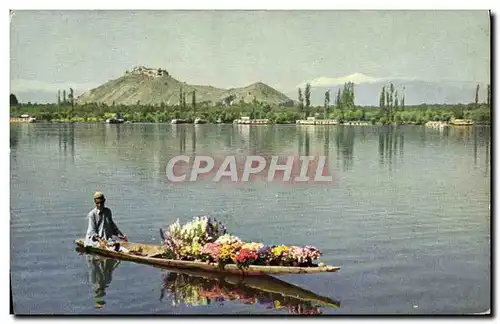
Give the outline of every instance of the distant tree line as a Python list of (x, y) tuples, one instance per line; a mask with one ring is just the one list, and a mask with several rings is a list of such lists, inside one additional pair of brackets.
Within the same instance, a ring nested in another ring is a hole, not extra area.
[(134, 105), (126, 105), (116, 104), (108, 105), (100, 103), (79, 104), (75, 102), (73, 89), (69, 88), (69, 94), (66, 98), (66, 90), (58, 91), (57, 104), (27, 104), (19, 103), (14, 93), (10, 97), (10, 116), (18, 116), (22, 114), (28, 114), (38, 117), (36, 119), (57, 122), (101, 122), (108, 118), (118, 114), (132, 122), (169, 122), (175, 118), (185, 119), (192, 122), (198, 117), (213, 123), (217, 122), (230, 123), (234, 120), (246, 116), (255, 119), (267, 118), (272, 123), (282, 124), (287, 123), (293, 123), (297, 120), (313, 116), (319, 119), (336, 119), (341, 122), (358, 121), (364, 121), (374, 124), (423, 124), (429, 121), (448, 121), (454, 118), (467, 118), (479, 123), (491, 123), (491, 97), (490, 88), (488, 84), (486, 103), (479, 103), (479, 96), (480, 90), (477, 86), (474, 101), (468, 104), (440, 105), (420, 105), (406, 106), (404, 88), (399, 92), (392, 83), (382, 87), (379, 99), (379, 106), (355, 106), (355, 90), (353, 82), (344, 83), (343, 89), (338, 89), (332, 104), (331, 91), (326, 91), (324, 95), (324, 104), (320, 106), (312, 106), (310, 101), (311, 91), (311, 84), (306, 84), (304, 90), (298, 88), (298, 104), (294, 107), (282, 107), (259, 102), (255, 99), (250, 103), (242, 101), (234, 103), (234, 98), (229, 98), (230, 102), (224, 101), (215, 105), (210, 102), (197, 102), (195, 91), (190, 92), (191, 98), (191, 104), (186, 104), (186, 92), (181, 88), (178, 103), (174, 105), (163, 103), (156, 105), (145, 105), (138, 102)]

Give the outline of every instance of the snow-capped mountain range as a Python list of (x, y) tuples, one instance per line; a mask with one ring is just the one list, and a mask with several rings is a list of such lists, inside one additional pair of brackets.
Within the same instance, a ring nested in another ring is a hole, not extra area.
[(339, 77), (319, 77), (309, 81), (305, 81), (296, 86), (295, 90), (286, 91), (286, 95), (292, 99), (297, 100), (299, 86), (303, 91), (307, 82), (311, 83), (311, 105), (323, 105), (326, 91), (330, 90), (331, 103), (333, 103), (338, 89), (342, 89), (346, 82), (353, 82), (355, 93), (355, 104), (365, 106), (378, 106), (382, 87), (392, 82), (395, 88), (400, 94), (405, 93), (405, 105), (434, 104), (446, 104), (469, 103), (474, 102), (476, 87), (479, 83), (479, 101), (484, 102), (487, 96), (487, 83), (482, 82), (444, 81), (429, 81), (406, 78), (378, 78), (360, 73), (354, 73), (350, 75)]

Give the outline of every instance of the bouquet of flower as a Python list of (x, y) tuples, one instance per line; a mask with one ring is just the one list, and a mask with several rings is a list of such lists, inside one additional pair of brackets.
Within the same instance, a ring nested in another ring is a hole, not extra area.
[(243, 245), (243, 242), (237, 237), (230, 234), (224, 234), (216, 239), (215, 242), (216, 243), (220, 245), (226, 245), (239, 244)]
[(208, 256), (208, 260), (214, 262), (218, 262), (220, 256), (221, 250), (221, 245), (220, 245), (216, 243), (206, 243), (202, 248), (200, 252), (203, 256), (204, 255)]
[(262, 247), (265, 245), (262, 243), (251, 242), (249, 243), (244, 243), (241, 248), (250, 250), (257, 251)]
[(262, 245), (257, 252), (259, 256), (258, 263), (263, 264), (270, 264), (273, 258), (272, 250), (274, 247), (275, 246), (266, 245)]
[(289, 261), (289, 255), (290, 249), (288, 246), (284, 245), (280, 245), (272, 248), (271, 251), (272, 262), (278, 263), (280, 265), (285, 265), (283, 264)]
[(298, 246), (274, 245), (270, 246), (255, 242), (244, 242), (239, 238), (226, 232), (226, 228), (224, 224), (206, 216), (196, 217), (182, 227), (179, 220), (170, 225), (166, 234), (162, 229), (160, 233), (164, 244), (167, 258), (172, 258), (180, 260), (196, 260), (212, 262), (218, 262), (221, 267), (229, 263), (234, 263), (241, 267), (249, 266), (250, 264), (291, 266), (310, 266), (313, 260), (318, 259), (321, 254), (319, 250), (312, 246)]
[(257, 252), (253, 250), (243, 248), (236, 252), (236, 254), (234, 260), (236, 264), (237, 264), (239, 268), (247, 267), (254, 262), (257, 261), (258, 257), (259, 257)]
[(319, 250), (314, 247), (310, 246), (301, 247), (297, 246), (292, 246), (289, 251), (289, 258), (294, 261), (292, 262), (296, 262), (299, 264), (311, 264), (312, 260), (318, 259), (319, 258), (321, 254)]
[(192, 221), (187, 223), (183, 226), (181, 226), (179, 220), (170, 225), (167, 234), (163, 236), (163, 232), (161, 233), (164, 238), (164, 242), (166, 249), (178, 259), (187, 259), (192, 260), (200, 258), (202, 247), (207, 243), (214, 241), (226, 233), (225, 227), (222, 223), (218, 222), (214, 219), (203, 216), (201, 217), (195, 217)]
[(220, 252), (218, 261), (220, 267), (224, 267), (224, 265), (233, 262), (236, 258), (236, 253), (240, 250), (241, 246), (241, 242), (234, 242), (231, 244), (221, 244)]

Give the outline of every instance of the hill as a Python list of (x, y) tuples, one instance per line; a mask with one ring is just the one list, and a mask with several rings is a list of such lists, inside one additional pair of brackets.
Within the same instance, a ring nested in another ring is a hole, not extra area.
[(179, 105), (181, 91), (186, 94), (186, 103), (190, 105), (192, 93), (195, 90), (197, 103), (205, 102), (211, 104), (222, 103), (229, 104), (242, 102), (249, 103), (255, 100), (259, 102), (275, 105), (293, 105), (293, 100), (268, 85), (259, 82), (242, 88), (223, 89), (205, 85), (193, 85), (182, 82), (174, 78), (165, 69), (155, 69), (143, 67), (137, 67), (130, 71), (126, 71), (123, 76), (105, 83), (80, 95), (75, 101), (80, 104), (89, 103), (104, 103), (109, 105), (116, 104), (132, 105), (138, 103), (148, 105), (159, 105), (163, 103), (167, 105)]

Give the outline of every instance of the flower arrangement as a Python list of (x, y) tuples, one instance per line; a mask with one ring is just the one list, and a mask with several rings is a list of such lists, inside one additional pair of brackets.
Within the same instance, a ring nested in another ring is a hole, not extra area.
[(226, 233), (226, 229), (224, 224), (206, 216), (196, 217), (191, 221), (182, 226), (180, 224), (179, 219), (169, 226), (164, 242), (166, 253), (173, 256), (177, 259), (192, 260), (200, 259), (202, 247), (207, 243), (215, 241)]
[(256, 251), (244, 248), (243, 248), (236, 252), (236, 254), (234, 260), (240, 269), (241, 268), (247, 267), (253, 263), (253, 262), (257, 261), (259, 257)]
[(272, 255), (272, 250), (274, 246), (267, 245), (263, 245), (258, 251), (259, 259), (259, 263), (262, 264), (270, 265), (271, 262), (273, 258)]
[(300, 247), (296, 246), (292, 246), (289, 250), (288, 255), (289, 259), (293, 260), (293, 262), (297, 262), (298, 264), (309, 265), (313, 262), (311, 261), (319, 258), (321, 254), (319, 250), (314, 247), (310, 246)]
[(257, 251), (265, 245), (263, 243), (259, 243), (251, 242), (249, 243), (244, 243), (241, 248), (244, 249), (252, 250)]
[(221, 236), (216, 239), (215, 243), (222, 245), (230, 245), (238, 243), (243, 243), (239, 238), (230, 234), (226, 234)]
[(214, 262), (218, 262), (220, 254), (221, 247), (219, 244), (215, 243), (206, 243), (202, 248), (200, 252), (202, 255), (206, 255), (207, 256), (206, 260)]
[(272, 261), (279, 264), (280, 265), (284, 265), (287, 261), (288, 263), (289, 257), (290, 247), (289, 247), (285, 245), (278, 245), (280, 246), (276, 246), (271, 249), (271, 253)]
[(194, 260), (219, 263), (220, 268), (232, 262), (242, 269), (251, 265), (311, 266), (312, 261), (318, 259), (321, 255), (320, 251), (313, 246), (309, 246), (265, 245), (259, 242), (244, 242), (238, 237), (227, 232), (224, 224), (206, 216), (196, 217), (182, 227), (179, 220), (170, 225), (166, 234), (161, 233), (164, 238), (165, 257), (182, 260)]

